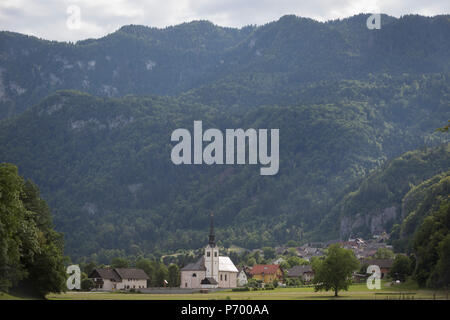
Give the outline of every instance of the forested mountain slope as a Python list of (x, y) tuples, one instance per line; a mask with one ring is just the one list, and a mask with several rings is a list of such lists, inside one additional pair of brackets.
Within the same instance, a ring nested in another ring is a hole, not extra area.
[[(282, 106), (260, 106), (241, 113), (230, 113), (218, 108), (176, 98), (130, 96), (120, 99), (104, 99), (73, 91), (62, 91), (50, 96), (17, 118), (3, 121), (0, 127), (0, 155), (3, 161), (17, 163), (22, 174), (38, 183), (53, 209), (57, 228), (65, 233), (67, 249), (74, 257), (108, 249), (122, 249), (128, 252), (200, 246), (204, 239), (209, 212), (214, 211), (218, 228), (218, 238), (225, 242), (250, 247), (283, 243), (291, 239), (299, 241), (305, 236), (325, 235), (322, 229), (313, 235), (309, 231), (314, 229), (342, 195), (343, 190), (381, 164), (390, 156), (426, 144), (430, 145), (442, 143), (442, 134), (422, 129), (432, 127), (437, 119), (448, 117), (448, 109), (434, 105), (430, 110), (412, 102), (424, 91), (411, 90), (413, 94), (403, 94), (405, 110), (418, 110), (404, 115), (411, 119), (406, 123), (389, 118), (389, 108), (368, 102), (344, 101), (334, 103)], [(171, 148), (170, 135), (177, 127), (192, 130), (193, 120), (202, 120), (204, 129), (211, 128), (280, 128), (280, 172), (275, 176), (259, 176), (259, 166), (215, 165), (211, 166), (175, 165), (170, 161)], [(437, 114), (431, 119), (421, 117), (422, 112)], [(436, 166), (448, 166), (445, 161)], [(350, 88), (358, 92), (358, 85)]]
[[(357, 236), (366, 237), (384, 232), (394, 232), (393, 240), (397, 240), (401, 236), (404, 242), (394, 241), (398, 251), (406, 250), (413, 233), (426, 215), (426, 213), (417, 213), (415, 209), (421, 201), (435, 201), (434, 196), (426, 200), (423, 190), (431, 184), (440, 180), (445, 172), (450, 169), (450, 145), (446, 144), (435, 148), (426, 148), (408, 152), (390, 161), (347, 190), (347, 194), (334, 206), (330, 213), (322, 222), (320, 226), (321, 230), (328, 230), (341, 237)], [(444, 189), (443, 193), (448, 195), (448, 190)], [(339, 225), (335, 224), (336, 220), (340, 221)], [(427, 211), (428, 207), (421, 211)], [(425, 183), (429, 179), (429, 183)]]
[[(375, 221), (376, 228), (371, 229), (371, 223), (346, 229), (345, 219), (359, 213), (369, 220), (374, 210), (399, 206), (411, 183), (416, 184), (448, 169), (448, 147), (432, 149), (448, 142), (448, 135), (434, 131), (450, 120), (449, 39), (449, 16), (405, 16), (399, 19), (383, 15), (381, 30), (367, 30), (366, 14), (324, 23), (288, 15), (262, 26), (251, 26), (240, 29), (222, 28), (205, 21), (197, 21), (163, 29), (127, 25), (104, 38), (81, 41), (75, 44), (51, 42), (8, 32), (0, 32), (0, 132), (0, 161), (17, 164), (21, 175), (36, 182), (52, 209), (57, 230), (64, 233), (67, 253), (74, 259), (95, 254), (106, 257), (199, 247), (204, 244), (210, 211), (215, 213), (218, 239), (225, 245), (234, 244), (249, 248), (335, 237), (356, 233), (368, 235), (382, 228), (389, 232), (393, 222)], [(194, 120), (203, 120), (203, 128), (280, 129), (280, 170), (276, 176), (260, 176), (259, 165), (174, 165), (170, 160), (172, 131), (178, 128), (192, 129)], [(389, 163), (404, 152), (426, 147)], [(400, 189), (389, 184), (394, 177)], [(396, 163), (405, 164), (404, 169), (396, 167)]]

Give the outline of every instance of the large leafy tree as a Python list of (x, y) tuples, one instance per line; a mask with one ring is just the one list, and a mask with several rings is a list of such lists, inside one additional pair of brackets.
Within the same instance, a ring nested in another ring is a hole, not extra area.
[(357, 270), (359, 266), (359, 262), (352, 251), (342, 248), (337, 244), (330, 246), (324, 259), (315, 259), (313, 262), (313, 269), (315, 273), (314, 282), (316, 291), (326, 290), (325, 291), (333, 290), (335, 296), (338, 296), (338, 290), (348, 290), (348, 288), (351, 283), (351, 278), (353, 271)]
[(128, 260), (126, 258), (120, 257), (114, 257), (111, 262), (111, 266), (114, 268), (128, 268), (130, 264)]
[(168, 278), (169, 286), (172, 287), (178, 287), (180, 284), (180, 274), (179, 267), (175, 264), (170, 264), (168, 268)]
[(143, 270), (148, 275), (149, 279), (147, 282), (147, 285), (151, 287), (156, 276), (155, 273), (156, 272), (155, 263), (148, 259), (140, 258), (136, 263), (136, 267)]
[(24, 218), (28, 215), (20, 199), (23, 181), (17, 174), (17, 168), (9, 164), (2, 164), (0, 167), (0, 264), (0, 290), (5, 291), (9, 288), (14, 285), (27, 274), (21, 263), (22, 251), (25, 246), (26, 241), (33, 247), (32, 251), (26, 254), (31, 258), (33, 252), (35, 253), (37, 245), (31, 241), (27, 241), (36, 238), (31, 235), (31, 239), (27, 236), (35, 230), (28, 223), (24, 224), (22, 223), (28, 221)]
[(50, 211), (44, 200), (40, 199), (38, 187), (30, 181), (25, 181), (20, 177), (16, 166), (4, 163), (0, 165), (0, 272), (0, 290), (5, 291), (22, 281), (26, 286), (30, 286), (35, 293), (43, 297), (49, 292), (59, 292), (63, 290), (66, 277), (64, 265), (65, 259), (63, 255), (63, 242), (62, 235), (53, 230), (51, 215)]
[(397, 280), (405, 281), (406, 277), (412, 274), (411, 265), (411, 261), (407, 256), (399, 254), (395, 258), (391, 269), (389, 273), (391, 278)]

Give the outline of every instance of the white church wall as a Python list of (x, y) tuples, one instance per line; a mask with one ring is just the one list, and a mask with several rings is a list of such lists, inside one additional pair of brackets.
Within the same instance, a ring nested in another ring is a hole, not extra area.
[(183, 288), (201, 288), (201, 280), (203, 280), (206, 276), (206, 272), (204, 271), (182, 271), (181, 274), (181, 280), (180, 287)]

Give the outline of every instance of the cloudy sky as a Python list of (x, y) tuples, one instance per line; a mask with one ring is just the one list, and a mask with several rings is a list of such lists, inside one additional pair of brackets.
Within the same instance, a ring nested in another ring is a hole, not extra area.
[(431, 16), (450, 13), (450, 0), (444, 0), (334, 0), (317, 0), (313, 1), (293, 0), (177, 0), (0, 0), (0, 29), (28, 34), (51, 40), (72, 41), (88, 38), (97, 38), (113, 32), (123, 25), (130, 24), (138, 24), (157, 27), (162, 27), (200, 19), (209, 20), (218, 25), (223, 26), (239, 27), (250, 24), (260, 25), (277, 19), (285, 14), (293, 14), (322, 21), (350, 16), (361, 12), (368, 13), (382, 12), (398, 17), (405, 14), (414, 13)]

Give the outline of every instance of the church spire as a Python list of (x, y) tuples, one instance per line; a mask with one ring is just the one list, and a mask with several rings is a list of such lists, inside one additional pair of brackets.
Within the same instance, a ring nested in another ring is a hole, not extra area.
[(209, 241), (209, 245), (212, 247), (216, 246), (215, 245), (214, 225), (214, 222), (213, 217), (214, 217), (213, 213), (211, 213), (210, 218), (210, 228)]

